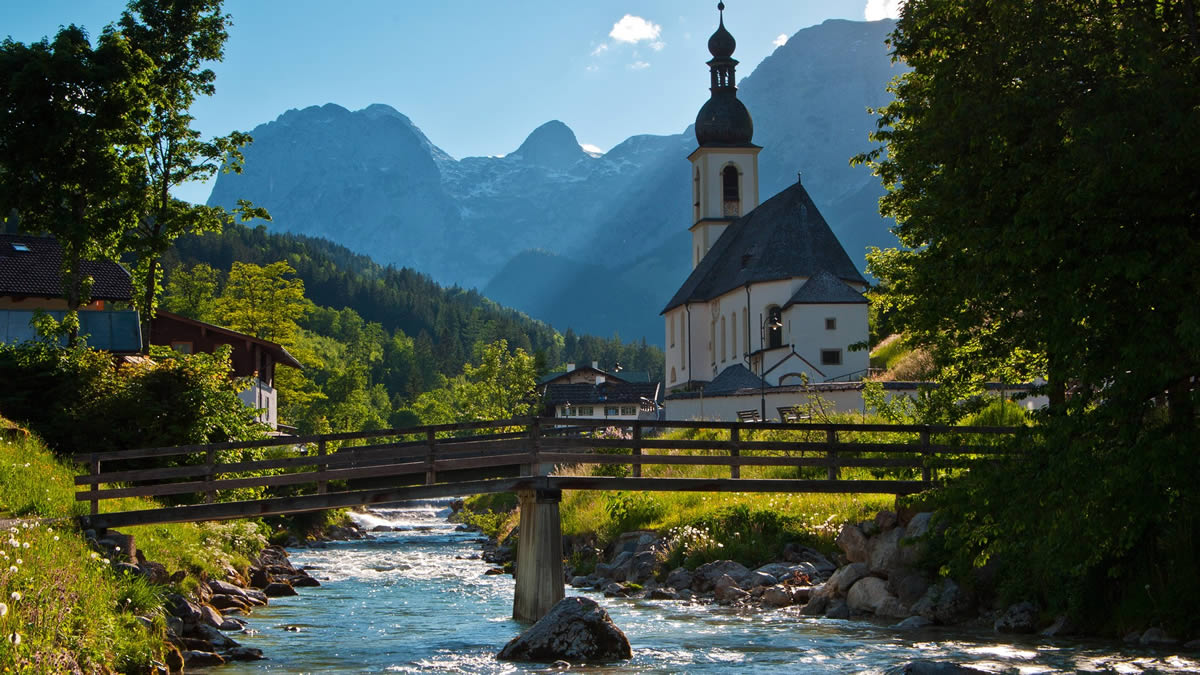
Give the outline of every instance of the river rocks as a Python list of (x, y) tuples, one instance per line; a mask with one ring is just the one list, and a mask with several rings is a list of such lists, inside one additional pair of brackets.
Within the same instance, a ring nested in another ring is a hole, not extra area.
[(933, 584), (929, 588), (919, 601), (911, 608), (913, 613), (924, 617), (938, 624), (951, 624), (967, 618), (973, 607), (970, 597), (957, 583), (949, 579), (942, 579)]
[(847, 560), (853, 563), (861, 563), (867, 561), (868, 557), (867, 544), (867, 538), (857, 525), (846, 522), (836, 539), (835, 542), (845, 555)]
[(877, 577), (866, 577), (857, 581), (849, 590), (846, 597), (847, 603), (852, 611), (875, 614), (884, 604), (895, 599), (887, 590), (885, 581)]
[(628, 640), (603, 609), (592, 600), (580, 597), (568, 597), (556, 604), (547, 614), (524, 633), (511, 641), (502, 649), (497, 658), (501, 660), (547, 662), (562, 660), (573, 662), (599, 662), (629, 659), (633, 655)]
[(773, 586), (766, 589), (763, 594), (762, 599), (763, 603), (772, 607), (784, 607), (793, 604), (793, 595), (786, 588), (779, 586)]
[(692, 589), (699, 592), (705, 592), (713, 590), (718, 580), (723, 576), (729, 576), (736, 583), (741, 583), (749, 573), (748, 569), (739, 563), (729, 560), (722, 560), (708, 563), (700, 566), (693, 573)]
[(812, 548), (792, 543), (788, 543), (783, 550), (783, 559), (790, 563), (807, 563), (812, 565), (818, 574), (811, 577), (812, 581), (816, 581), (818, 577), (825, 578), (832, 574), (838, 567), (826, 557), (826, 556)]
[(182, 652), (183, 661), (186, 668), (201, 668), (222, 665), (227, 661), (215, 652), (194, 650), (187, 650)]
[(868, 545), (868, 560), (871, 573), (886, 577), (893, 568), (898, 564), (900, 555), (900, 542), (905, 533), (902, 529), (893, 527), (872, 538)]
[(719, 604), (726, 605), (734, 604), (745, 600), (751, 594), (739, 587), (738, 582), (732, 577), (727, 574), (720, 577), (714, 584), (713, 590), (715, 599)]
[(1172, 647), (1179, 644), (1178, 640), (1170, 636), (1167, 632), (1160, 628), (1156, 627), (1148, 628), (1138, 639), (1138, 644), (1145, 646)]
[(885, 675), (976, 675), (989, 672), (956, 664), (923, 660), (919, 660), (891, 668), (885, 671)]
[(925, 628), (929, 626), (933, 625), (931, 621), (921, 616), (910, 616), (892, 627), (901, 630), (916, 630)]
[(200, 620), (205, 624), (215, 628), (220, 628), (225, 620), (221, 614), (210, 605), (205, 604), (199, 608), (201, 616)]
[(262, 591), (268, 597), (279, 597), (294, 596), (298, 594), (290, 583), (280, 581), (269, 583)]
[(1022, 602), (1010, 606), (994, 621), (993, 626), (997, 632), (1026, 634), (1035, 632), (1037, 626), (1038, 610), (1032, 603)]
[(665, 581), (666, 585), (678, 589), (691, 588), (693, 581), (693, 575), (687, 568), (679, 567), (671, 571), (667, 576)]

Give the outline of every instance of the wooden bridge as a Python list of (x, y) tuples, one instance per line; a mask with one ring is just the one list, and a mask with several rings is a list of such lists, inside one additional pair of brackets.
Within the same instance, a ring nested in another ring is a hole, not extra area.
[[(77, 500), (90, 502), (90, 514), (81, 518), (83, 527), (99, 529), (156, 523), (246, 518), (429, 498), (516, 491), (521, 507), (517, 562), (519, 573), (513, 616), (536, 620), (563, 597), (559, 503), (562, 490), (589, 490), (907, 494), (924, 490), (937, 478), (1006, 452), (995, 438), (1018, 431), (1010, 427), (980, 427), (737, 422), (564, 420), (555, 418), (524, 418), (498, 421), (308, 436), (281, 436), (265, 440), (81, 454), (75, 457), (89, 472), (76, 477)], [(168, 498), (177, 505), (122, 511), (114, 500), (132, 497)], [(665, 437), (672, 429), (685, 432)]]

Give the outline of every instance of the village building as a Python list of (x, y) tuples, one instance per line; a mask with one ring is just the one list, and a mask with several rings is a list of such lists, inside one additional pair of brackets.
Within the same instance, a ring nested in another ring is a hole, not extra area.
[[(0, 343), (16, 344), (38, 338), (32, 322), (39, 310), (60, 321), (68, 312), (61, 281), (62, 248), (54, 237), (5, 233), (0, 235)], [(245, 334), (159, 310), (151, 323), (152, 344), (170, 347), (183, 353), (212, 353), (218, 345), (226, 344), (231, 347), (231, 376), (246, 378), (247, 388), (238, 394), (246, 405), (259, 411), (259, 420), (277, 429), (277, 395), (273, 381), (276, 364), (301, 369), (301, 364), (280, 345)], [(139, 312), (132, 308), (133, 289), (129, 272), (116, 261), (83, 261), (81, 270), (93, 280), (89, 302), (78, 310), (80, 332), (89, 347), (110, 352), (127, 360), (139, 358), (143, 345)]]
[(692, 167), (693, 224), (690, 229), (692, 271), (663, 310), (665, 336), (666, 418), (679, 420), (697, 416), (693, 400), (716, 396), (727, 398), (709, 418), (728, 418), (730, 411), (757, 412), (754, 418), (776, 417), (766, 404), (768, 390), (773, 401), (795, 401), (798, 395), (784, 393), (815, 383), (860, 380), (868, 371), (868, 352), (850, 348), (868, 339), (866, 280), (840, 244), (800, 180), (759, 204), (757, 157), (762, 148), (754, 144), (752, 116), (735, 94), (735, 39), (723, 26), (723, 10), (718, 29), (709, 39), (710, 97), (696, 116), (695, 131), (698, 147), (689, 157)]
[(539, 390), (543, 404), (542, 415), (563, 418), (605, 419), (615, 421), (656, 420), (662, 407), (662, 383), (651, 382), (648, 373), (626, 373), (621, 370), (619, 364), (610, 372), (600, 368), (598, 362), (592, 362), (591, 366), (577, 366), (573, 363), (568, 363), (565, 370), (549, 374), (539, 381)]

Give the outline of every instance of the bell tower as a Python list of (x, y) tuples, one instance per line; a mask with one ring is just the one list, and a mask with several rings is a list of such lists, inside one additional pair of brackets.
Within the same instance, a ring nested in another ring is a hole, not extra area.
[(713, 58), (706, 63), (710, 69), (710, 97), (696, 117), (695, 132), (699, 147), (689, 155), (692, 167), (693, 201), (692, 250), (691, 254), (693, 270), (730, 223), (758, 206), (757, 157), (762, 148), (752, 143), (753, 123), (749, 112), (736, 95), (735, 68), (738, 62), (732, 56), (737, 43), (723, 25), (724, 2), (719, 2), (718, 9), (720, 14), (719, 27), (709, 39), (708, 48)]

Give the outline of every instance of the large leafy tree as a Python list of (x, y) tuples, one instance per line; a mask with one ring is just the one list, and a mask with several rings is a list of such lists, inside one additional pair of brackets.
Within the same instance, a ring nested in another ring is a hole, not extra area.
[(84, 30), (70, 25), (58, 32), (54, 39), (27, 44), (6, 40), (0, 44), (0, 211), (15, 213), (24, 231), (55, 235), (63, 250), (62, 265), (64, 296), (68, 304), (72, 341), (78, 331), (73, 312), (88, 301), (92, 280), (82, 271), (82, 261), (111, 258), (118, 254), (121, 234), (135, 223), (141, 213), (143, 182), (141, 127), (149, 113), (144, 100), (152, 64), (133, 51), (125, 37), (106, 29), (93, 48)]
[[(149, 59), (155, 67), (146, 86), (148, 114), (141, 128), (145, 175), (145, 209), (136, 227), (127, 231), (125, 244), (137, 257), (134, 273), (146, 341), (149, 345), (151, 321), (161, 287), (162, 259), (174, 241), (183, 233), (219, 230), (235, 216), (218, 207), (193, 204), (173, 197), (170, 190), (188, 182), (208, 180), (221, 168), (240, 173), (242, 157), (240, 148), (252, 140), (248, 134), (237, 132), (205, 140), (196, 128), (190, 110), (197, 98), (215, 93), (215, 74), (206, 64), (222, 60), (231, 18), (222, 12), (222, 0), (132, 0), (118, 23), (119, 30), (139, 53)], [(237, 214), (244, 221), (252, 217), (270, 218), (265, 211), (242, 200)]]
[(888, 189), (880, 211), (895, 218), (902, 249), (876, 253), (868, 260), (873, 273), (887, 282), (886, 299), (899, 326), (936, 355), (945, 382), (972, 385), (996, 377), (1046, 377), (1052, 405), (1035, 438), (1022, 438), (1020, 460), (998, 467), (978, 467), (944, 491), (947, 551), (956, 566), (993, 561), (1010, 594), (1034, 598), (1051, 611), (1071, 610), (1094, 627), (1117, 631), (1158, 623), (1191, 631), (1199, 625), (1189, 601), (1200, 591), (1194, 568), (1200, 559), (1197, 419), (1200, 365), (1200, 181), (1196, 180), (1195, 149), (1200, 143), (1200, 19), (1195, 0), (1062, 0), (1051, 2), (976, 0), (909, 0), (891, 40), (895, 55), (913, 68), (894, 83), (895, 101), (882, 110), (876, 137), (886, 148), (868, 157)]
[(232, 329), (287, 346), (292, 345), (299, 330), (298, 321), (311, 311), (312, 303), (304, 297), (304, 281), (294, 278), (295, 271), (283, 260), (264, 266), (249, 263), (233, 262), (223, 293), (216, 303), (216, 314), (222, 318), (221, 323)]
[[(891, 40), (895, 55), (913, 68), (892, 86), (897, 99), (883, 110), (875, 138), (886, 144), (886, 154), (875, 154), (873, 164), (888, 189), (880, 210), (897, 221), (896, 233), (906, 249), (875, 254), (870, 261), (872, 272), (887, 281), (904, 329), (934, 350), (951, 373), (960, 378), (1047, 376), (1054, 405), (1062, 409), (1066, 387), (1075, 387), (1080, 405), (1100, 394), (1144, 402), (1170, 390), (1179, 393), (1200, 370), (1200, 311), (1193, 297), (1200, 288), (1200, 183), (1196, 179), (1194, 149), (1200, 141), (1200, 48), (1196, 5), (1190, 1), (1064, 0), (1060, 2), (929, 0), (907, 4)], [(1193, 416), (1188, 396), (1175, 396), (1179, 420)]]

